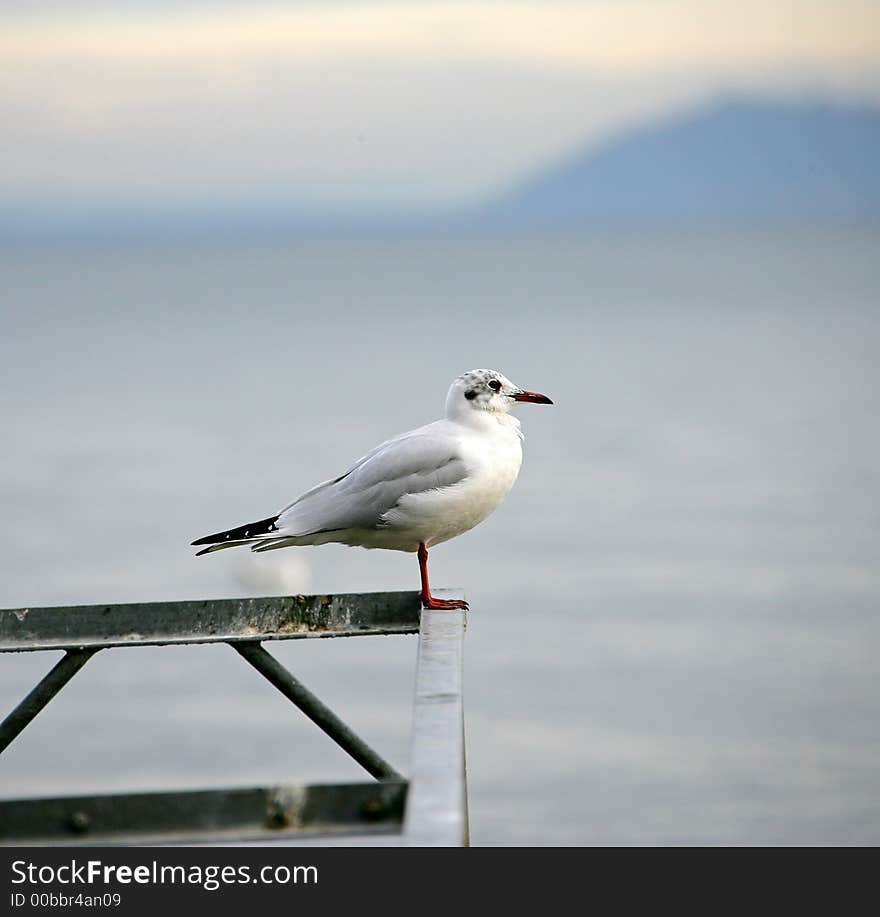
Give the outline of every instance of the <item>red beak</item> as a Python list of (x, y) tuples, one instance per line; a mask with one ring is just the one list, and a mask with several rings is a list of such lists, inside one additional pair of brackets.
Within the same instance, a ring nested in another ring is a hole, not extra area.
[(542, 394), (529, 391), (521, 391), (512, 395), (513, 399), (519, 402), (527, 402), (541, 404), (553, 404), (550, 398)]

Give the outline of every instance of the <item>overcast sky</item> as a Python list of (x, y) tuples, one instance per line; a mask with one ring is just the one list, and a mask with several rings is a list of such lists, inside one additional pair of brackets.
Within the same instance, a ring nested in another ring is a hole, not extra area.
[(492, 192), (572, 148), (726, 90), (880, 102), (880, 3), (849, 0), (740, 0), (731, 3), (700, 0), (598, 0), (594, 2), (352, 3), (66, 2), (5, 3), (0, 28), (0, 119), (5, 137), (0, 153), (0, 199), (137, 200), (220, 198), (231, 201), (285, 196), (325, 206), (452, 207)]

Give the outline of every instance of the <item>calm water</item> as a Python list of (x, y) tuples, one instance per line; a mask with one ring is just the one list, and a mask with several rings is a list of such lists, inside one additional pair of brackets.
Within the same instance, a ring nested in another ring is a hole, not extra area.
[[(522, 406), (527, 459), (507, 504), (477, 530), (432, 552), (434, 583), (464, 586), (472, 605), (467, 638), (466, 696), (472, 837), (479, 844), (880, 842), (880, 433), (877, 421), (880, 333), (880, 232), (855, 231), (451, 240), (437, 239), (5, 252), (1, 256), (0, 408), (5, 447), (0, 454), (0, 606), (417, 587), (416, 561), (408, 555), (329, 547), (268, 555), (192, 558), (192, 537), (269, 513), (389, 435), (439, 416), (450, 378), (466, 369), (488, 365), (555, 399), (555, 407)], [(149, 649), (99, 654), (0, 760), (3, 796), (357, 778), (360, 771), (225, 646), (195, 649)], [(281, 644), (278, 655), (391, 761), (406, 768), (415, 642), (411, 637)], [(0, 657), (0, 704), (8, 710), (50, 664), (49, 657)]]

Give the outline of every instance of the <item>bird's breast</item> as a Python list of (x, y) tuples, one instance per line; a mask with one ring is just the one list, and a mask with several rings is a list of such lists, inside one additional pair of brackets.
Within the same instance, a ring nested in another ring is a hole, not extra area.
[(474, 437), (462, 442), (461, 455), (467, 469), (466, 478), (454, 485), (405, 499), (401, 505), (408, 522), (418, 528), (422, 538), (429, 547), (466, 532), (481, 522), (498, 507), (510, 491), (517, 477), (522, 462), (522, 450), (519, 435), (514, 436)]

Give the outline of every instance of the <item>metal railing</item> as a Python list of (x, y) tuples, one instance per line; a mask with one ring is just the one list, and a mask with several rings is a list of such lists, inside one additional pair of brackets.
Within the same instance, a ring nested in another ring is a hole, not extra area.
[[(418, 592), (375, 593), (0, 610), (0, 653), (63, 650), (64, 656), (0, 724), (0, 754), (97, 652), (113, 648), (226, 642), (376, 779), (374, 783), (274, 787), (0, 801), (0, 844), (277, 842), (289, 845), (319, 836), (381, 838), (382, 843), (462, 846), (468, 838), (462, 691), (462, 664), (465, 612), (421, 610)], [(409, 780), (402, 776), (266, 650), (264, 641), (415, 633), (419, 635)], [(461, 598), (459, 592), (443, 591), (446, 597)]]

